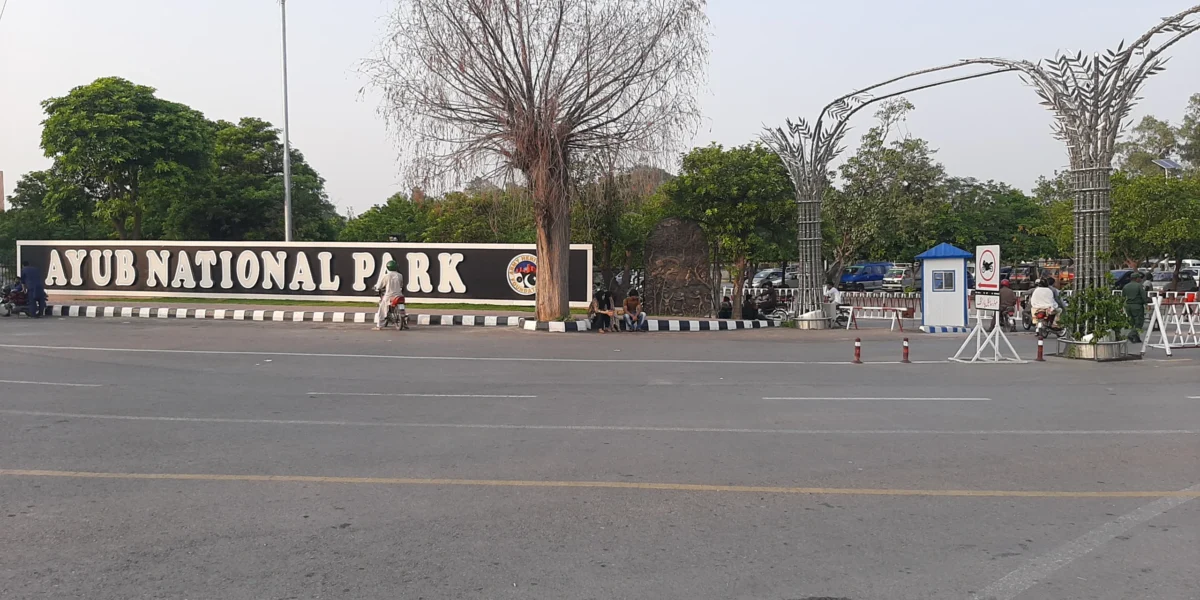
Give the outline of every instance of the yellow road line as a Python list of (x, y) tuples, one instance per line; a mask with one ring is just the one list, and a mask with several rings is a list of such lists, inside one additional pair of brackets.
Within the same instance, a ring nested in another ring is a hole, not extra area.
[(118, 473), (36, 470), (0, 469), (0, 476), (19, 477), (50, 477), (104, 479), (200, 481), (219, 482), (262, 482), (395, 485), (566, 488), (591, 488), (704, 492), (785, 494), (800, 495), (899, 496), (954, 497), (1079, 498), (1154, 498), (1173, 497), (1200, 498), (1200, 491), (1050, 491), (1028, 490), (938, 490), (754, 486), (637, 482), (492, 480), (482, 479), (343, 477), (316, 476), (159, 473)]

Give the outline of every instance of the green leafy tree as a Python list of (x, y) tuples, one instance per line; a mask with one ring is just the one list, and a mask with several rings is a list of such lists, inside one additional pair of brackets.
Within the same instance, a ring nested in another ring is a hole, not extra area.
[(110, 229), (107, 224), (94, 217), (90, 200), (77, 187), (60, 191), (59, 201), (52, 204), (47, 202), (47, 197), (51, 195), (53, 186), (61, 184), (60, 177), (51, 170), (29, 172), (19, 180), (5, 204), (7, 209), (0, 213), (0, 265), (14, 265), (17, 240), (52, 239), (92, 239), (106, 237)]
[(1188, 164), (1193, 175), (1200, 174), (1200, 92), (1191, 96), (1182, 123), (1177, 132), (1179, 144), (1179, 152), (1181, 159)]
[(905, 135), (889, 142), (891, 135), (898, 131), (913, 105), (904, 99), (886, 102), (876, 114), (879, 124), (864, 135), (858, 150), (840, 169), (843, 186), (830, 194), (823, 211), (823, 231), (830, 260), (830, 278), (836, 276), (842, 265), (859, 258), (886, 260), (897, 258), (910, 258), (932, 245), (928, 225), (936, 218), (945, 198), (945, 170), (932, 157), (934, 152), (924, 140)]
[(580, 166), (580, 172), (572, 178), (577, 182), (572, 209), (572, 241), (580, 243), (592, 243), (595, 249), (596, 268), (603, 286), (619, 297), (623, 297), (631, 286), (633, 270), (644, 266), (644, 246), (651, 229), (663, 216), (664, 199), (658, 192), (663, 183), (671, 179), (671, 175), (662, 169), (646, 166), (637, 166), (630, 169), (618, 170), (612, 165), (595, 160)]
[(180, 190), (187, 181), (208, 167), (213, 145), (212, 128), (200, 113), (186, 106), (157, 98), (152, 87), (136, 85), (121, 78), (107, 77), (73, 89), (66, 96), (45, 100), (42, 105), (47, 117), (43, 124), (42, 147), (47, 157), (53, 158), (59, 181), (70, 185), (54, 185), (46, 199), (49, 206), (72, 201), (81, 189), (93, 206), (93, 214), (110, 223), (120, 239), (142, 239), (143, 221), (149, 204), (167, 189)]
[(1050, 240), (1045, 250), (1037, 255), (1032, 255), (1027, 258), (1052, 257), (1063, 258), (1074, 257), (1074, 237), (1073, 194), (1067, 173), (1055, 173), (1054, 178), (1039, 177), (1034, 190), (1034, 201), (1041, 207), (1042, 215), (1039, 223), (1032, 227), (1033, 234)]
[(726, 253), (731, 259), (731, 273), (734, 279), (734, 295), (735, 318), (741, 317), (741, 297), (752, 253), (767, 246), (768, 240), (778, 232), (795, 226), (793, 191), (787, 171), (777, 155), (760, 145), (754, 144), (727, 149), (715, 144), (695, 149), (683, 157), (681, 174), (663, 187), (669, 202), (667, 209), (668, 214), (697, 221), (717, 246), (717, 254)]
[[(225, 121), (215, 122), (214, 173), (207, 181), (208, 193), (193, 196), (190, 200), (170, 202), (166, 219), (166, 236), (181, 239), (244, 240), (275, 240), (284, 238), (284, 214), (283, 147), (278, 131), (269, 122), (248, 116), (236, 124)], [(324, 179), (308, 164), (300, 150), (291, 148), (293, 228), (294, 239), (301, 241), (322, 241), (335, 239), (344, 222), (324, 191)]]
[(400, 236), (401, 241), (418, 242), (423, 240), (429, 217), (427, 203), (411, 201), (404, 193), (397, 193), (390, 197), (385, 204), (374, 206), (348, 221), (337, 237), (340, 241), (353, 242), (381, 242), (388, 241), (392, 235)]
[(1162, 175), (1162, 168), (1154, 164), (1154, 160), (1175, 157), (1179, 147), (1178, 130), (1166, 121), (1147, 115), (1131, 130), (1128, 140), (1118, 144), (1118, 149), (1120, 170), (1131, 175)]
[(1159, 257), (1175, 259), (1176, 265), (1173, 283), (1177, 284), (1183, 258), (1190, 258), (1200, 252), (1200, 178), (1166, 178), (1152, 175), (1129, 177), (1122, 173), (1114, 177), (1112, 222), (1112, 248), (1114, 255), (1133, 263)]

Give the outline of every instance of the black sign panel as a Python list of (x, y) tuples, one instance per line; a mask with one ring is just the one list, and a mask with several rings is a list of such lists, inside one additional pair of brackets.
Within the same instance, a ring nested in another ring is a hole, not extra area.
[[(472, 244), (422, 244), (282, 243), (50, 241), (18, 241), (19, 259), (41, 268), (47, 291), (83, 295), (192, 297), (271, 298), (350, 300), (374, 296), (373, 288), (388, 261), (395, 261), (404, 276), (406, 295), (411, 301), (462, 301), (479, 303), (530, 304), (535, 300), (537, 272), (536, 248), (532, 245)], [(591, 245), (572, 245), (569, 260), (569, 298), (572, 303), (585, 304), (591, 301)]]

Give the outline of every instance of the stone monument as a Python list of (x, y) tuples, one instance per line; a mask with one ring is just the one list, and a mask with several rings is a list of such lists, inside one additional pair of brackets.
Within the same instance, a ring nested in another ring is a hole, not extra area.
[(645, 248), (646, 268), (643, 298), (646, 312), (651, 315), (672, 316), (709, 317), (714, 316), (713, 289), (709, 266), (709, 248), (705, 234), (699, 225), (690, 221), (672, 217), (660, 221), (649, 235)]

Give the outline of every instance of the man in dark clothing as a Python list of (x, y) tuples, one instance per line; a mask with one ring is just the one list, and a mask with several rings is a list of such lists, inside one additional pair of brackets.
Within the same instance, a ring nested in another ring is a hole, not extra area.
[(46, 298), (43, 278), (40, 269), (26, 261), (22, 261), (22, 268), (20, 279), (26, 289), (27, 297), (27, 307), (29, 315), (36, 318), (42, 316), (46, 307)]
[(1004, 279), (1000, 282), (999, 301), (1000, 308), (999, 312), (1000, 322), (1004, 325), (1008, 325), (1009, 313), (1015, 313), (1015, 307), (1017, 298), (1015, 292), (1011, 289), (1011, 285), (1009, 279)]
[(1131, 281), (1122, 288), (1122, 294), (1125, 300), (1125, 311), (1130, 320), (1131, 332), (1128, 339), (1135, 344), (1141, 341), (1139, 332), (1145, 320), (1145, 306), (1151, 302), (1143, 283), (1144, 275), (1140, 272), (1135, 272)]

